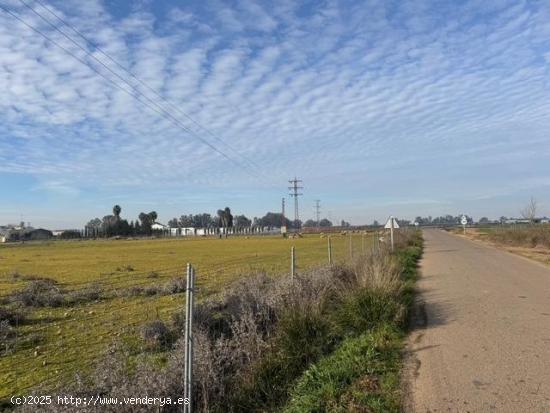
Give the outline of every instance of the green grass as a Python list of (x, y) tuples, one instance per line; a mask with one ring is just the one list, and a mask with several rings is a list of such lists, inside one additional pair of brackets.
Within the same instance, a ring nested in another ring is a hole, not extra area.
[[(46, 277), (56, 280), (65, 291), (80, 289), (96, 282), (110, 298), (72, 306), (34, 308), (30, 310), (28, 322), (16, 328), (17, 336), (14, 350), (6, 354), (0, 348), (0, 399), (25, 392), (36, 385), (43, 384), (50, 388), (72, 379), (75, 372), (90, 369), (114, 339), (132, 339), (144, 323), (155, 319), (168, 320), (173, 313), (184, 305), (183, 294), (143, 297), (115, 297), (112, 291), (133, 286), (161, 285), (172, 278), (183, 276), (186, 262), (192, 262), (197, 270), (197, 283), (200, 290), (199, 298), (215, 293), (244, 274), (259, 270), (274, 274), (283, 274), (289, 271), (291, 246), (296, 246), (298, 271), (327, 262), (327, 239), (315, 234), (296, 239), (283, 239), (279, 237), (163, 239), (77, 241), (63, 241), (0, 245), (0, 298), (21, 289), (29, 282), (28, 275)], [(333, 257), (337, 262), (349, 258), (349, 237), (332, 235)], [(354, 253), (358, 254), (362, 247), (362, 234), (353, 234)], [(365, 246), (369, 247), (372, 236), (366, 235)], [(157, 272), (158, 278), (149, 278), (151, 271)]]
[(400, 365), (400, 352), (402, 340), (402, 336), (390, 323), (385, 323), (380, 327), (356, 337), (345, 340), (337, 350), (314, 365), (305, 372), (292, 390), (290, 403), (282, 410), (286, 413), (321, 412), (346, 412), (353, 411), (360, 406), (369, 408), (373, 412), (387, 413), (399, 411), (400, 399), (398, 388)]
[(390, 316), (396, 312), (396, 306), (401, 305), (409, 310), (413, 302), (414, 286), (417, 276), (417, 264), (422, 252), (422, 240), (418, 237), (414, 243), (396, 254), (400, 266), (403, 285), (401, 294), (396, 297), (386, 296), (368, 291), (354, 295), (340, 310), (349, 316), (340, 319), (347, 320), (344, 325), (346, 331), (363, 331), (359, 336), (352, 335), (344, 340), (334, 352), (322, 358), (303, 373), (290, 391), (290, 400), (282, 410), (286, 413), (325, 412), (349, 412), (347, 411), (386, 413), (399, 412), (401, 399), (400, 382), (401, 357), (400, 352), (402, 348), (407, 326), (404, 320), (392, 320)]

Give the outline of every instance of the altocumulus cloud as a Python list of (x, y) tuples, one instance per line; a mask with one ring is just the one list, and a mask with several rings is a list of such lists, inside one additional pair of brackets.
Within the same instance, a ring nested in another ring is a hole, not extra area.
[[(253, 188), (285, 181), (294, 171), (309, 180), (310, 188), (335, 187), (347, 191), (339, 182), (349, 177), (349, 190), (372, 189), (387, 179), (386, 167), (394, 168), (393, 186), (406, 196), (408, 186), (398, 182), (415, 171), (428, 182), (432, 165), (438, 176), (424, 194), (415, 189), (414, 200), (431, 199), (444, 180), (454, 180), (462, 167), (473, 171), (468, 179), (481, 181), (470, 186), (472, 200), (484, 196), (483, 186), (506, 181), (509, 192), (542, 166), (550, 151), (550, 95), (549, 91), (550, 19), (548, 1), (353, 1), (295, 2), (213, 1), (181, 3), (138, 2), (121, 11), (98, 1), (57, 1), (47, 5), (176, 107), (210, 130), (206, 132), (187, 118), (171, 110), (184, 126), (243, 164), (243, 157), (254, 161), (263, 171), (252, 165), (243, 170), (113, 85), (123, 83), (17, 0), (9, 0), (1, 4), (101, 72), (110, 82), (5, 12), (0, 14), (0, 172), (26, 174), (45, 182), (38, 187), (73, 193), (89, 185), (130, 189), (149, 184), (165, 189), (177, 187), (183, 181), (194, 187), (214, 186), (222, 190), (246, 185)], [(49, 19), (154, 102), (158, 97), (57, 22), (38, 2), (24, 1)], [(505, 169), (512, 152), (514, 164), (532, 167)], [(442, 191), (438, 195), (452, 199), (456, 193)], [(493, 168), (490, 178), (484, 171), (488, 164)]]

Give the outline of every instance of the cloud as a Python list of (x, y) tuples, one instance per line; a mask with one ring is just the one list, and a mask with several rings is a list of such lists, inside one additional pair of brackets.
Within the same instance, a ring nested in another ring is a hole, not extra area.
[[(385, 162), (407, 164), (410, 171), (430, 169), (425, 161), (445, 156), (449, 177), (460, 170), (464, 149), (483, 150), (482, 160), (496, 169), (492, 181), (496, 186), (507, 162), (528, 163), (542, 169), (542, 154), (550, 150), (548, 141), (541, 140), (550, 130), (549, 68), (549, 7), (542, 2), (435, 2), (335, 1), (298, 6), (293, 2), (262, 3), (249, 0), (234, 7), (221, 0), (171, 9), (166, 15), (154, 9), (155, 2), (130, 11), (119, 17), (102, 2), (58, 2), (48, 7), (70, 22), (141, 80), (132, 78), (96, 49), (91, 48), (68, 28), (55, 23), (103, 63), (99, 63), (18, 2), (5, 3), (9, 9), (94, 68), (87, 67), (10, 16), (0, 12), (0, 89), (6, 91), (0, 95), (0, 172), (29, 174), (52, 184), (44, 189), (95, 187), (131, 191), (141, 187), (162, 189), (215, 187), (224, 192), (236, 187), (275, 188), (296, 172), (314, 183), (330, 169), (351, 180), (355, 173), (379, 173)], [(519, 150), (510, 158), (514, 140), (524, 146), (537, 145), (537, 153)], [(226, 160), (197, 136), (234, 159)], [(33, 2), (37, 11), (53, 21), (53, 16)], [(251, 159), (261, 170), (250, 165)]]

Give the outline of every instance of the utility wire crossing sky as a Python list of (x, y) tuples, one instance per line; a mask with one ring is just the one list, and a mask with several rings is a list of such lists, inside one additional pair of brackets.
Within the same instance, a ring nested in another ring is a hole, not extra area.
[(400, 217), (465, 213), (475, 216), (517, 215), (532, 194), (540, 201), (542, 214), (549, 214), (550, 154), (550, 3), (543, 1), (424, 1), (228, 2), (224, 1), (168, 2), (0, 0), (0, 184), (3, 188), (0, 206), (0, 223), (18, 221), (21, 215), (33, 223), (53, 227), (81, 226), (90, 218), (108, 214), (113, 204), (122, 204), (124, 217), (135, 219), (140, 211), (157, 210), (161, 222), (184, 213), (211, 212), (229, 205), (234, 212), (255, 216), (278, 210), (289, 179), (298, 175), (304, 182), (301, 219), (314, 218), (314, 200), (323, 199), (323, 213), (359, 224), (393, 215)]

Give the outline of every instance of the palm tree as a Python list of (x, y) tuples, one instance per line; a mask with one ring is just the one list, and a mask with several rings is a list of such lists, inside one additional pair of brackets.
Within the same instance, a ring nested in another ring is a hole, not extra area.
[(115, 205), (113, 208), (113, 214), (115, 217), (117, 222), (118, 221), (120, 220), (121, 207), (119, 205)]

